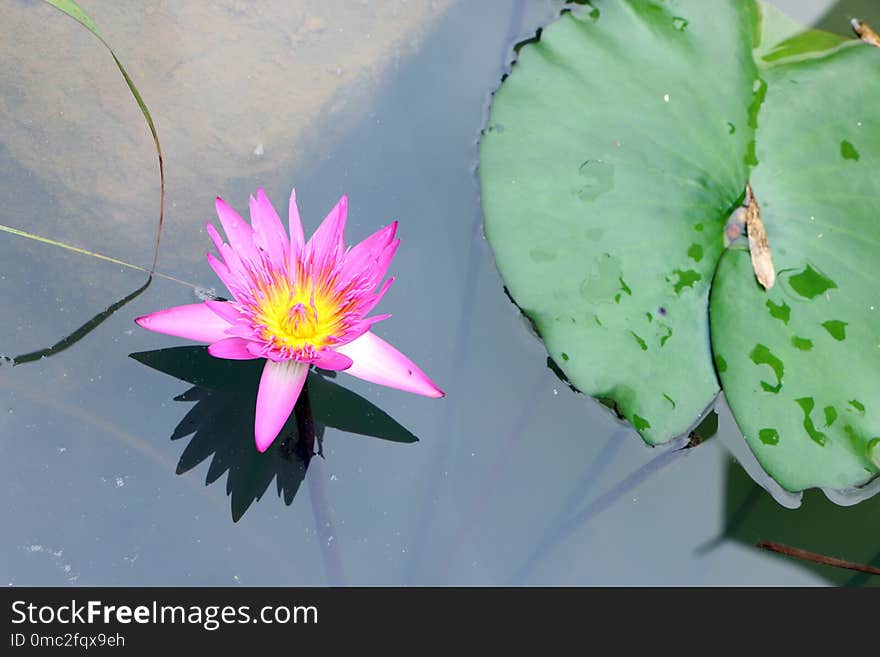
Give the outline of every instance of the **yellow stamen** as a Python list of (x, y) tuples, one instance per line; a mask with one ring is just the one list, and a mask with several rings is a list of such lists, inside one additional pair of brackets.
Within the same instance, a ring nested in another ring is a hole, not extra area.
[(293, 285), (284, 275), (263, 288), (258, 303), (258, 307), (254, 308), (254, 319), (265, 327), (262, 337), (276, 347), (297, 350), (312, 348), (318, 350), (328, 345), (333, 337), (341, 332), (344, 322), (344, 311), (331, 286), (322, 281), (305, 280)]

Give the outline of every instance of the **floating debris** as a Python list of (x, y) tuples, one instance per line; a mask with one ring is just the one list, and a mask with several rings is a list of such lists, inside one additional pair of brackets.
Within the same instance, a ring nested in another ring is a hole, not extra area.
[(65, 577), (69, 583), (74, 583), (79, 579), (80, 575), (73, 570), (73, 566), (64, 557), (64, 550), (54, 548), (40, 544), (33, 544), (20, 546), (22, 550), (29, 553), (36, 554), (42, 554), (48, 557), (51, 561)]
[(772, 256), (766, 232), (761, 216), (759, 205), (749, 184), (747, 183), (744, 204), (746, 212), (746, 229), (748, 237), (749, 248), (754, 272), (759, 283), (767, 290), (773, 287), (775, 280), (775, 268), (772, 260)]
[(851, 22), (852, 27), (857, 36), (864, 42), (877, 47), (880, 47), (880, 36), (872, 28), (862, 21), (854, 18)]
[(195, 294), (200, 300), (205, 301), (212, 300), (212, 301), (220, 299), (214, 288), (209, 288), (195, 287), (194, 290)]

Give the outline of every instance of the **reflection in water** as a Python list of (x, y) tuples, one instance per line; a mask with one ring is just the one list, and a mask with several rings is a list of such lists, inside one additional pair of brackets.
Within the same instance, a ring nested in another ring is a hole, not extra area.
[[(732, 463), (727, 468), (725, 523), (721, 536), (698, 549), (698, 553), (707, 553), (722, 542), (731, 539), (754, 547), (759, 541), (770, 541), (870, 566), (880, 567), (880, 533), (877, 529), (880, 515), (880, 495), (850, 507), (840, 507), (816, 490), (805, 491), (802, 507), (793, 510), (782, 507), (737, 465)], [(864, 586), (880, 584), (880, 579), (862, 573), (854, 574), (850, 571), (779, 556), (825, 578), (834, 585)]]
[(523, 564), (516, 569), (511, 579), (510, 585), (523, 585), (534, 570), (556, 547), (582, 527), (591, 519), (614, 504), (618, 500), (635, 489), (656, 473), (675, 461), (689, 450), (689, 438), (685, 437), (669, 443), (660, 454), (621, 480), (608, 491), (574, 513), (570, 509), (576, 509), (583, 499), (577, 493), (588, 494), (598, 477), (615, 455), (622, 437), (615, 432), (595, 461), (589, 465), (584, 475), (576, 485), (576, 492), (571, 495)]
[(132, 358), (152, 368), (193, 384), (193, 388), (176, 397), (175, 401), (196, 402), (170, 435), (172, 440), (193, 435), (178, 461), (177, 474), (183, 474), (211, 457), (205, 484), (210, 485), (228, 472), (226, 490), (230, 497), (233, 521), (238, 521), (254, 501), (260, 500), (274, 479), (278, 496), (288, 505), (292, 503), (306, 475), (312, 456), (323, 456), (323, 435), (326, 427), (400, 443), (413, 443), (419, 441), (413, 434), (372, 403), (332, 381), (329, 374), (313, 371), (291, 416), (273, 447), (261, 454), (253, 445), (254, 410), (263, 361), (232, 361), (210, 357), (205, 347), (176, 347), (132, 354)]
[[(464, 365), (468, 357), (474, 320), (476, 316), (476, 284), (484, 264), (481, 240), (474, 236), (482, 235), (482, 210), (478, 208), (471, 219), (469, 247), (465, 268), (460, 305), (461, 310), (456, 328), (454, 341), (457, 360), (453, 369), (453, 377), (448, 386), (449, 390), (460, 389), (462, 373), (466, 371)], [(448, 467), (451, 451), (438, 442), (431, 457), (435, 466), (430, 470), (425, 491), (415, 519), (414, 543), (407, 564), (404, 580), (407, 585), (415, 584), (421, 568), (429, 533), (436, 509), (434, 503), (441, 486), (442, 474)], [(525, 0), (513, 0), (506, 36), (502, 41), (501, 70), (508, 71), (514, 58), (513, 50), (523, 28)], [(441, 418), (441, 432), (457, 423), (460, 406), (453, 405), (448, 416)], [(484, 105), (481, 124), (485, 124), (488, 117), (488, 105)]]
[(19, 355), (12, 358), (12, 365), (18, 365), (39, 360), (46, 357), (52, 356), (72, 346), (100, 325), (117, 311), (143, 293), (149, 286), (152, 281), (151, 275), (143, 285), (130, 294), (115, 302), (89, 320), (70, 334), (64, 337), (50, 347)]
[(674, 462), (681, 456), (716, 436), (719, 425), (719, 416), (712, 410), (689, 434), (667, 444), (659, 455), (616, 483), (610, 490), (583, 506), (600, 477), (617, 455), (623, 440), (627, 439), (630, 432), (627, 427), (622, 427), (613, 433), (595, 459), (589, 464), (558, 512), (551, 520), (546, 531), (536, 544), (525, 561), (514, 573), (511, 580), (512, 585), (523, 585), (541, 562), (557, 547), (596, 516), (611, 506), (625, 495), (636, 489), (653, 475)]

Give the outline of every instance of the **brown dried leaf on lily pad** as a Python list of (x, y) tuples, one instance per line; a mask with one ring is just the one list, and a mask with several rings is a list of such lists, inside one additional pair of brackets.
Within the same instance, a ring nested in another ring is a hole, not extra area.
[(775, 269), (766, 231), (761, 216), (759, 205), (749, 184), (747, 182), (745, 199), (746, 221), (746, 228), (752, 264), (757, 280), (767, 290), (773, 287), (775, 280)]
[(858, 19), (852, 19), (851, 24), (854, 31), (861, 40), (871, 45), (878, 47), (880, 47), (880, 36), (872, 28), (862, 21)]

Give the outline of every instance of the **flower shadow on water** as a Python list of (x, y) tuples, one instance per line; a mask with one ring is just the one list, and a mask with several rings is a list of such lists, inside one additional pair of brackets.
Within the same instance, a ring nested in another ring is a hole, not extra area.
[(274, 480), (277, 494), (288, 506), (292, 503), (306, 475), (311, 458), (322, 455), (323, 438), (326, 427), (399, 443), (415, 443), (418, 438), (383, 411), (362, 397), (333, 382), (331, 374), (313, 369), (293, 413), (273, 446), (263, 454), (256, 450), (253, 437), (254, 411), (262, 361), (236, 361), (216, 359), (208, 354), (205, 347), (187, 346), (135, 353), (129, 355), (145, 365), (192, 384), (192, 388), (175, 397), (175, 401), (196, 403), (172, 431), (171, 440), (192, 436), (180, 457), (176, 471), (182, 475), (210, 458), (205, 485), (210, 485), (227, 473), (226, 490), (231, 499), (232, 520), (238, 521), (256, 500), (260, 500)]

